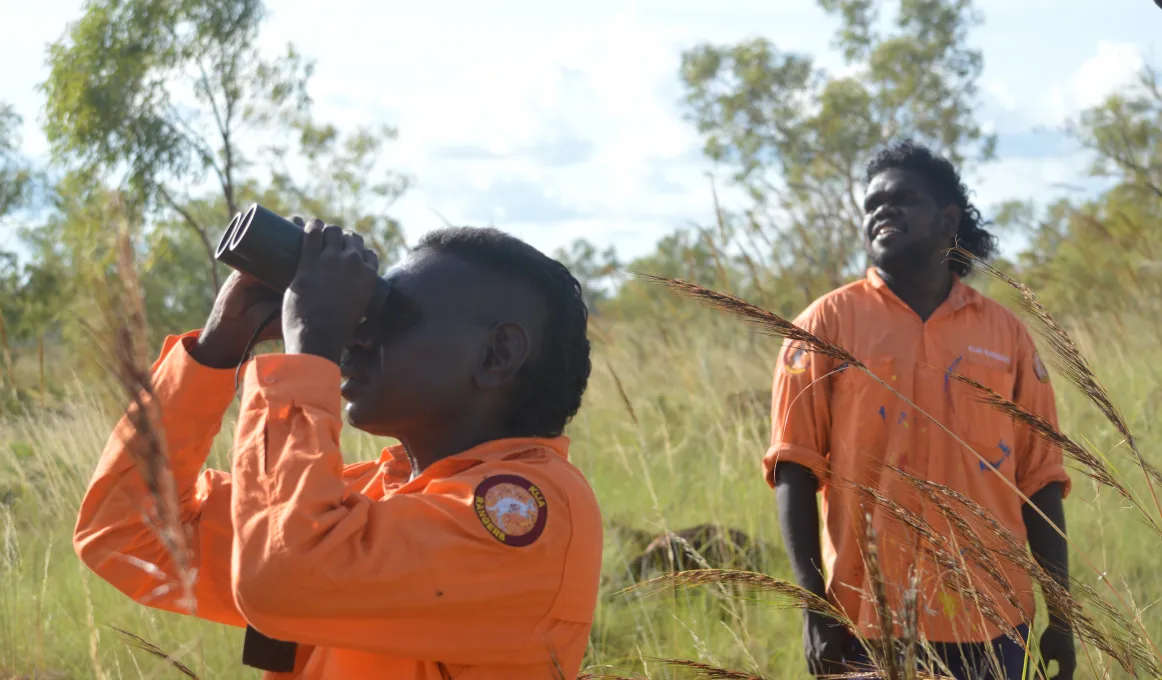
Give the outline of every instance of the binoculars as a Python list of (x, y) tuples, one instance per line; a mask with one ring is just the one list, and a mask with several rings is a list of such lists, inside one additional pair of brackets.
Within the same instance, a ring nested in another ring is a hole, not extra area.
[[(304, 241), (304, 229), (293, 222), (255, 203), (243, 213), (238, 213), (232, 218), (215, 251), (215, 259), (238, 271), (252, 276), (277, 292), (285, 292), (296, 273)], [(381, 311), (390, 290), (390, 284), (379, 276), (365, 316), (370, 317)]]

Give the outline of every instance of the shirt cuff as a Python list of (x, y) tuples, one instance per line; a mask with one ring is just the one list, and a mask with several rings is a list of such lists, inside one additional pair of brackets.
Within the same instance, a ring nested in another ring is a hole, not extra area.
[(780, 443), (771, 446), (765, 455), (763, 461), (764, 475), (769, 486), (774, 487), (775, 483), (775, 468), (778, 463), (793, 463), (801, 465), (811, 471), (821, 483), (825, 481), (829, 473), (827, 460), (825, 456), (808, 448), (788, 443)]
[(287, 403), (317, 409), (337, 418), (341, 416), (340, 369), (334, 362), (318, 356), (306, 354), (268, 354), (255, 357), (244, 370), (244, 393), (260, 392), (268, 403)]
[(1066, 469), (1063, 464), (1051, 464), (1039, 468), (1026, 478), (1020, 479), (1017, 485), (1022, 494), (1029, 498), (1051, 483), (1058, 482), (1062, 483), (1062, 498), (1067, 498), (1071, 490), (1072, 484)]
[(161, 351), (151, 370), (151, 381), (154, 394), (167, 411), (182, 413), (184, 417), (221, 419), (234, 397), (234, 370), (211, 368), (199, 363), (189, 352), (201, 332), (196, 330), (184, 334), (166, 336)]

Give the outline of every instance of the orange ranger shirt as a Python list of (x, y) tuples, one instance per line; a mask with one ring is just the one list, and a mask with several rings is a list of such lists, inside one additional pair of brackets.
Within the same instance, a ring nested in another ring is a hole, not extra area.
[[(838, 370), (839, 362), (786, 341), (781, 349), (773, 380), (771, 445), (763, 459), (767, 483), (773, 486), (776, 462), (799, 463), (815, 472), (821, 483), (823, 530), (822, 550), (829, 596), (869, 637), (880, 637), (862, 552), (866, 539), (861, 533), (864, 513), (870, 509), (892, 611), (899, 612), (911, 565), (920, 572), (920, 629), (933, 642), (985, 641), (1001, 634), (999, 627), (985, 619), (970, 598), (945, 588), (932, 562), (917, 559), (915, 533), (874, 508), (867, 508), (855, 491), (839, 483), (843, 480), (863, 482), (923, 517), (942, 536), (956, 536), (946, 520), (884, 465), (892, 463), (913, 475), (952, 488), (991, 511), (997, 520), (1023, 542), (1026, 538), (1021, 498), (996, 475), (997, 471), (1029, 497), (1051, 482), (1063, 482), (1066, 494), (1070, 486), (1061, 451), (977, 400), (967, 387), (948, 376), (955, 372), (988, 386), (1028, 410), (1056, 424), (1054, 393), (1028, 330), (1013, 313), (957, 280), (948, 297), (925, 322), (894, 294), (873, 267), (866, 277), (815, 300), (794, 322), (819, 337), (846, 348), (887, 384), (953, 431), (983, 457), (983, 461), (899, 397), (857, 369)], [(1017, 597), (1014, 602), (968, 559), (974, 586), (997, 601), (1001, 614), (1012, 625), (1033, 620), (1034, 602), (1032, 579), (1009, 563), (1000, 564)], [(988, 544), (989, 533), (967, 517)]]
[[(496, 440), (437, 462), (414, 479), (402, 448), (390, 448), (376, 461), (344, 465), (338, 446), (341, 423), (338, 367), (314, 356), (264, 355), (247, 364), (231, 474), (202, 468), (234, 392), (234, 371), (202, 367), (186, 351), (198, 332), (168, 338), (152, 371), (184, 522), (195, 550), (197, 616), (242, 628), (248, 623), (267, 636), (299, 643), (294, 672), (263, 677), (329, 680), (360, 678), (490, 680), (573, 678), (579, 673), (596, 605), (602, 546), (602, 525), (596, 498), (580, 471), (567, 461), (567, 438)], [(136, 601), (161, 609), (180, 611), (173, 561), (143, 517), (150, 500), (127, 452), (137, 436), (124, 416), (111, 436), (82, 503), (74, 537), (75, 550), (91, 569)]]

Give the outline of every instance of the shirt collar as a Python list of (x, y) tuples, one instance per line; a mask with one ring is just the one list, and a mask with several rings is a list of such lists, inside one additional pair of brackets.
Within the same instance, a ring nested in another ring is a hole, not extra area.
[[(966, 306), (979, 304), (981, 297), (980, 293), (971, 287), (963, 283), (958, 275), (954, 274), (952, 288), (948, 296), (937, 309), (937, 311), (945, 308), (949, 311), (956, 311)], [(867, 280), (872, 288), (897, 300), (899, 299), (890, 289), (875, 266), (867, 268)]]
[[(547, 449), (567, 462), (570, 442), (569, 438), (564, 435), (551, 438), (545, 437), (505, 438), (486, 442), (459, 453), (444, 458), (431, 465), (417, 478), (436, 479), (450, 477), (483, 462), (500, 460), (536, 449)], [(387, 473), (389, 477), (407, 480), (411, 474), (411, 464), (403, 446), (398, 444), (384, 449), (380, 457), (380, 462), (388, 464)]]

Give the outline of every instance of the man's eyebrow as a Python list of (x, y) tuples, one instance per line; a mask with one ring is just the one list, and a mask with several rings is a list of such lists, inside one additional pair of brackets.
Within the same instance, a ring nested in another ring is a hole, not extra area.
[(866, 195), (864, 199), (864, 206), (868, 205), (874, 202), (881, 201), (887, 198), (895, 198), (904, 197), (917, 193), (914, 188), (907, 186), (886, 186), (878, 189)]
[(864, 206), (868, 206), (877, 201), (882, 200), (887, 192), (881, 188), (869, 193), (864, 197), (863, 204)]

